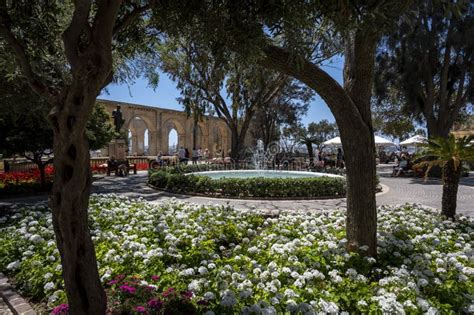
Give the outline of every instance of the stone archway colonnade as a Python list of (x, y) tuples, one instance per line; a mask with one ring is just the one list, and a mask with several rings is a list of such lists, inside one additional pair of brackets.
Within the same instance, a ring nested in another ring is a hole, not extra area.
[[(191, 151), (193, 148), (193, 137), (194, 123), (192, 118), (182, 111), (161, 108), (128, 103), (98, 99), (97, 102), (105, 107), (110, 116), (119, 104), (124, 122), (122, 129), (125, 133), (131, 133), (131, 142), (132, 152), (128, 152), (128, 155), (136, 155), (140, 156), (145, 154), (151, 156), (157, 155), (160, 151), (165, 154), (168, 154), (169, 148), (169, 135), (172, 130), (176, 130), (177, 134), (177, 147), (184, 147)], [(216, 117), (206, 116), (198, 123), (198, 134), (196, 147), (203, 150), (208, 148), (211, 156), (215, 156), (216, 150), (221, 150), (226, 157), (231, 143), (230, 132), (225, 122)], [(148, 149), (145, 153), (145, 131), (148, 130)]]

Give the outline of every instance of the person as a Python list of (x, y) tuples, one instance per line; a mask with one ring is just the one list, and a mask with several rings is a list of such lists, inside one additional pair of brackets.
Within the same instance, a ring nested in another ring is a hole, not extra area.
[(157, 156), (156, 158), (156, 162), (157, 162), (159, 166), (163, 166), (164, 162), (161, 157), (163, 156), (163, 152), (161, 151), (160, 151)]
[(338, 148), (337, 153), (336, 163), (336, 167), (340, 168), (344, 168), (344, 157), (342, 151), (342, 149), (340, 148)]
[(185, 150), (185, 164), (187, 164), (190, 158), (190, 153), (188, 149), (186, 147)]
[(208, 163), (209, 159), (210, 153), (208, 148), (207, 147), (204, 151), (203, 156), (203, 158), (206, 164)]
[(199, 157), (198, 154), (198, 150), (194, 147), (193, 146), (192, 153), (192, 163), (193, 165), (197, 164), (197, 161)]
[(185, 149), (181, 146), (178, 152), (178, 156), (179, 160), (180, 163), (184, 163), (186, 160), (186, 154)]
[(397, 166), (394, 166), (392, 176), (396, 176), (396, 177), (400, 176), (403, 172), (407, 170), (408, 166), (408, 161), (405, 155), (403, 154), (402, 153), (401, 158)]
[(198, 151), (198, 161), (201, 161), (203, 157), (203, 153), (201, 148), (199, 148)]

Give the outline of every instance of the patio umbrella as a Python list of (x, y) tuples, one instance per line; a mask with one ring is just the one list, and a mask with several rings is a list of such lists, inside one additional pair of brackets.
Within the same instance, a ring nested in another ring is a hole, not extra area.
[(341, 145), (341, 141), (340, 137), (337, 137), (333, 138), (322, 143), (325, 145)]
[(395, 146), (395, 144), (389, 140), (379, 136), (375, 135), (374, 137), (375, 145), (377, 146), (384, 147)]
[(401, 142), (400, 143), (401, 146), (416, 146), (420, 144), (423, 144), (427, 142), (427, 140), (424, 136), (418, 135), (416, 135), (412, 137)]
[[(374, 136), (375, 144), (377, 146), (393, 146), (396, 145), (392, 142), (386, 139), (379, 136)], [(341, 141), (340, 137), (337, 137), (333, 138), (322, 143), (325, 145), (341, 145)]]

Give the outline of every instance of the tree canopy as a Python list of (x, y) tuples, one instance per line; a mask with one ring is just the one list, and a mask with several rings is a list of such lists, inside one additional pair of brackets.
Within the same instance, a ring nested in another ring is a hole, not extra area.
[(398, 27), (384, 38), (377, 52), (376, 93), (379, 102), (388, 104), (394, 97), (403, 101), (402, 108), (405, 113), (426, 123), (429, 136), (447, 136), (455, 121), (462, 117), (462, 113), (474, 99), (474, 8), (470, 1), (435, 1), (419, 1), (410, 13), (402, 16), (398, 22)]
[(189, 40), (189, 38), (182, 37), (172, 40), (167, 38), (165, 43), (159, 46), (160, 56), (160, 66), (162, 70), (169, 74), (172, 79), (176, 81), (182, 96), (180, 100), (187, 110), (193, 112), (198, 111), (198, 115), (205, 113), (215, 114), (225, 122), (231, 132), (231, 156), (235, 158), (239, 155), (248, 132), (254, 119), (258, 113), (263, 114), (267, 110), (276, 109), (279, 105), (281, 111), (296, 114), (297, 108), (305, 107), (312, 96), (312, 92), (300, 84), (286, 76), (265, 69), (260, 66), (246, 63), (234, 53), (215, 53), (209, 47)]

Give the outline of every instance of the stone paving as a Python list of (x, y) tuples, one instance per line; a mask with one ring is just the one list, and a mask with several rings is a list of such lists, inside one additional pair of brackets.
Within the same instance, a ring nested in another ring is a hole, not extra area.
[(0, 315), (13, 315), (13, 314), (9, 308), (3, 300), (4, 299), (0, 298)]
[[(147, 179), (147, 172), (138, 172), (138, 174), (125, 177), (100, 177), (93, 182), (92, 193), (115, 193), (133, 198), (141, 197), (146, 200), (155, 203), (174, 198), (183, 201), (201, 204), (206, 204), (210, 202), (216, 204), (231, 205), (238, 209), (250, 209), (255, 208), (276, 212), (284, 210), (291, 210), (310, 211), (335, 208), (345, 208), (346, 198), (318, 200), (250, 200), (222, 199), (173, 194), (154, 190), (146, 185)], [(418, 203), (435, 208), (441, 208), (442, 185), (440, 180), (427, 180), (416, 178), (390, 177), (389, 173), (379, 173), (381, 184), (385, 187), (384, 191), (376, 196), (378, 205), (387, 204), (393, 204)], [(458, 194), (458, 213), (474, 216), (474, 174), (471, 173), (470, 177), (462, 178)], [(31, 203), (47, 199), (45, 195), (25, 198), (7, 199), (0, 199), (0, 205), (19, 203)]]

